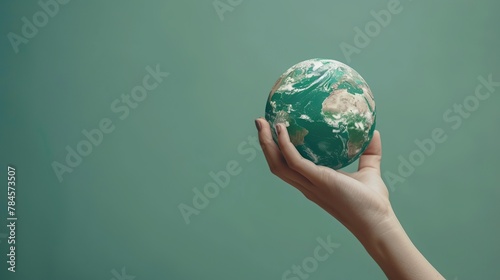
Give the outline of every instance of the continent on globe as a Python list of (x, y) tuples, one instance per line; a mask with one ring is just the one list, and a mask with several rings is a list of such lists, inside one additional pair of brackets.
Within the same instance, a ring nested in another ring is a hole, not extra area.
[(338, 61), (325, 59), (311, 59), (296, 64), (286, 71), (277, 81), (270, 92), (265, 111), (265, 117), (272, 127), (274, 141), (277, 142), (277, 136), (275, 128), (277, 123), (283, 123), (287, 128), (291, 141), (296, 147), (302, 156), (319, 165), (327, 166), (337, 170), (354, 162), (363, 152), (371, 140), (375, 128), (376, 118), (375, 102), (372, 92), (363, 78), (352, 68)]

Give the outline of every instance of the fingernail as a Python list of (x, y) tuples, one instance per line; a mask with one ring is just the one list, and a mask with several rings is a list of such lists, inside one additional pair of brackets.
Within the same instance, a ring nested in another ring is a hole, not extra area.
[(276, 126), (277, 133), (280, 134), (281, 132), (281, 126), (282, 125), (278, 124)]
[(261, 125), (259, 121), (257, 120), (255, 120), (255, 124), (258, 131), (260, 132), (261, 128)]

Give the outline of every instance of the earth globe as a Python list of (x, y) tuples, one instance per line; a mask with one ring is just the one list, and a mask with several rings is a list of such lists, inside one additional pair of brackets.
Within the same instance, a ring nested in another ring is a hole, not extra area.
[(354, 69), (343, 63), (334, 60), (317, 58), (301, 62), (293, 66), (283, 73), (271, 90), (265, 107), (265, 117), (271, 127), (274, 140), (277, 144), (276, 124), (280, 123), (286, 126), (291, 141), (303, 157), (310, 160), (316, 164), (329, 167), (333, 169), (340, 169), (347, 166), (359, 158), (368, 145), (372, 138), (376, 122), (376, 112), (374, 97), (367, 83)]

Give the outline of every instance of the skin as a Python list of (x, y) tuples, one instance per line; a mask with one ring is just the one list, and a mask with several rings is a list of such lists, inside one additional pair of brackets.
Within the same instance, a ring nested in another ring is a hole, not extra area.
[(307, 198), (329, 213), (346, 227), (361, 243), (367, 251), (380, 267), (389, 279), (408, 280), (420, 280), (445, 279), (442, 275), (430, 264), (414, 245), (399, 222), (390, 203), (388, 190), (381, 177), (380, 167), (382, 156), (382, 149), (380, 133), (376, 130), (371, 142), (359, 160), (358, 172), (348, 173), (317, 165), (302, 157), (290, 140), (286, 127), (280, 123), (276, 127), (278, 135), (278, 145), (273, 141), (270, 126), (266, 120), (260, 118), (255, 121), (259, 134), (259, 141), (270, 169), (272, 173), (297, 189)]

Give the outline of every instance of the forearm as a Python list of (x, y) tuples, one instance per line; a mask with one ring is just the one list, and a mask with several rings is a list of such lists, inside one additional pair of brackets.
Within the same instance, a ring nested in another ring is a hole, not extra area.
[(423, 279), (427, 280), (440, 279), (445, 279), (441, 275), (425, 258), (414, 245), (402, 227), (395, 215), (393, 213), (392, 216), (382, 223), (372, 232), (355, 234), (368, 252), (381, 268), (389, 279), (406, 280), (418, 280)]

